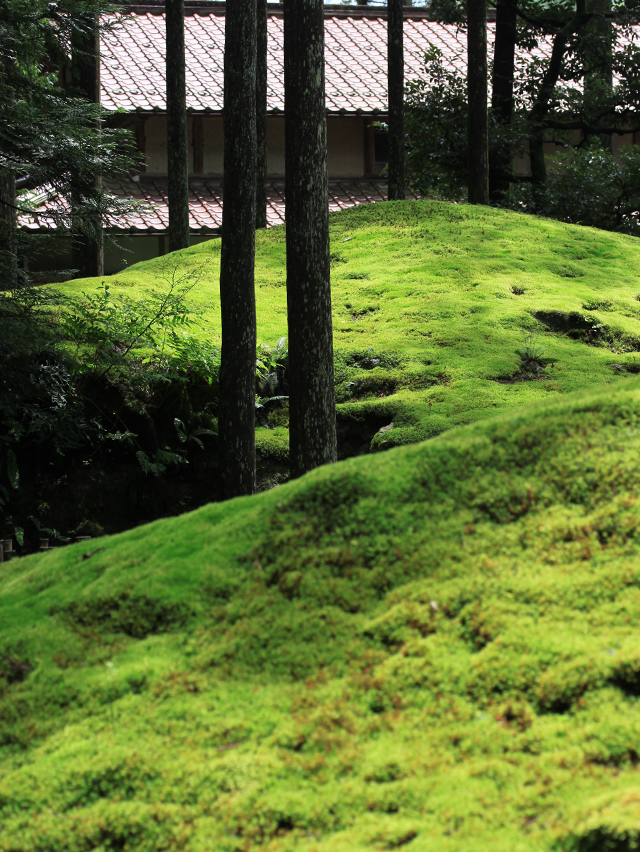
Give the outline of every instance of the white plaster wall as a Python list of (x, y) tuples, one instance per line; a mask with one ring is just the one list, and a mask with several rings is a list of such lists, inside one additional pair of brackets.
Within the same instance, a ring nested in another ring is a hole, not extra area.
[(328, 168), (330, 178), (359, 178), (365, 176), (365, 133), (363, 119), (356, 117), (328, 117), (327, 124)]
[(224, 152), (223, 123), (222, 116), (203, 116), (202, 121), (203, 145), (203, 171), (205, 175), (212, 177), (220, 177), (223, 173), (223, 156)]
[[(167, 142), (166, 115), (150, 115), (145, 122), (145, 152), (146, 174), (153, 176), (167, 176)], [(192, 120), (189, 116), (187, 122), (188, 132), (189, 160), (189, 171), (192, 172), (193, 168), (192, 139)]]

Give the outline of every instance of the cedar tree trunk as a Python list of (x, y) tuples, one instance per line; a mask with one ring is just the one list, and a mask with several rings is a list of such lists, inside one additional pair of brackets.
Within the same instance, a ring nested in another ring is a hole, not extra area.
[(572, 17), (554, 36), (549, 62), (529, 114), (529, 119), (532, 129), (528, 142), (534, 202), (536, 209), (542, 209), (544, 202), (546, 175), (546, 164), (544, 153), (545, 120), (547, 116), (551, 99), (562, 70), (564, 58), (570, 38), (579, 31), (588, 21), (590, 16), (586, 8), (586, 0), (576, 0), (576, 8)]
[(331, 303), (324, 61), (324, 27), (323, 0), (284, 0), (285, 160), (288, 328), (289, 332), (290, 456), (291, 477), (296, 477), (317, 466), (335, 461), (337, 456)]
[(467, 0), (468, 51), (468, 201), (473, 204), (488, 204), (489, 199), (488, 180), (488, 125), (487, 92), (488, 73), (487, 62), (487, 0)]
[(562, 70), (564, 58), (570, 38), (581, 29), (590, 17), (586, 9), (586, 0), (576, 0), (576, 8), (572, 18), (554, 35), (549, 62), (529, 114), (529, 120), (532, 127), (528, 142), (534, 202), (535, 209), (541, 210), (544, 204), (546, 176), (546, 163), (544, 153), (545, 120), (547, 116), (551, 99)]
[(257, 145), (256, 194), (256, 228), (267, 228), (267, 59), (268, 53), (267, 0), (257, 0), (257, 65), (256, 88), (256, 123)]
[(166, 94), (167, 116), (167, 164), (168, 168), (169, 252), (189, 247), (189, 227), (188, 142), (186, 100), (185, 43), (184, 24), (184, 0), (166, 0)]
[[(104, 270), (104, 257), (102, 220), (99, 212), (91, 212), (91, 208), (97, 204), (101, 189), (101, 180), (98, 175), (86, 185), (80, 180), (72, 189), (72, 223), (73, 267), (78, 269), (78, 277), (91, 277), (103, 275)], [(100, 104), (100, 47), (98, 21), (91, 15), (86, 21), (86, 33), (75, 33), (72, 39), (72, 84), (74, 96), (83, 98), (92, 103)], [(100, 122), (96, 120), (95, 129), (98, 134), (100, 130)]]
[(12, 289), (17, 283), (17, 219), (15, 185), (15, 176), (11, 171), (0, 170), (0, 290)]
[(220, 285), (222, 331), (219, 402), (219, 432), (220, 470), (223, 498), (253, 493), (256, 487), (255, 424), (256, 356), (256, 322), (254, 281), (256, 193), (256, 0), (227, 0), (224, 69), (224, 185)]
[[(496, 18), (492, 91), (492, 119), (497, 128), (508, 130), (512, 123), (514, 97), (513, 92), (515, 53), (517, 34), (517, 0), (498, 0), (496, 7)], [(511, 149), (508, 141), (500, 140), (489, 152), (489, 177), (490, 197), (491, 203), (500, 203), (508, 193), (511, 170)]]
[(404, 59), (403, 36), (403, 0), (388, 0), (388, 101), (389, 145), (388, 180), (388, 196), (390, 200), (404, 200), (405, 196), (404, 157), (405, 151), (403, 101), (404, 97)]
[[(613, 86), (613, 32), (611, 20), (606, 15), (612, 11), (612, 0), (587, 0), (587, 11), (594, 13), (594, 17), (588, 25), (590, 40), (592, 48), (590, 52), (595, 60), (595, 69), (590, 73), (585, 75), (584, 85), (586, 97), (591, 89), (606, 89), (609, 93)], [(611, 134), (598, 134), (602, 145), (613, 154), (613, 138)]]

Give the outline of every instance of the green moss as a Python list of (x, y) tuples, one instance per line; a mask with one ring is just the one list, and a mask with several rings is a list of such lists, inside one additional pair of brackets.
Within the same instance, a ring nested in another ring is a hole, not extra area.
[[(606, 382), (615, 383), (628, 372), (637, 372), (638, 328), (637, 278), (640, 273), (640, 244), (633, 238), (492, 209), (422, 201), (369, 205), (331, 215), (333, 315), (337, 395), (341, 415), (366, 410), (374, 401), (387, 401), (397, 428), (382, 442), (386, 448), (435, 436), (454, 426), (468, 423), (526, 404)], [(196, 270), (201, 277), (190, 298), (203, 313), (203, 335), (219, 343), (219, 239), (156, 260), (142, 263), (118, 274), (118, 281), (133, 296), (148, 293), (174, 265), (181, 271)], [(258, 340), (269, 345), (287, 333), (284, 228), (258, 233), (256, 261)], [(531, 332), (542, 351), (543, 371), (531, 380), (522, 382), (521, 361), (516, 351)], [(95, 280), (64, 285), (71, 293), (97, 287)], [(370, 444), (376, 430), (362, 440)]]
[[(55, 852), (134, 849), (138, 852), (359, 852), (406, 848), (418, 852), (601, 852), (639, 849), (637, 771), (640, 736), (640, 380), (623, 376), (635, 366), (639, 248), (633, 239), (487, 209), (422, 202), (373, 206), (333, 217), (335, 347), (341, 429), (357, 450), (363, 442), (381, 450), (427, 437), (432, 440), (324, 468), (262, 495), (210, 506), (113, 537), (3, 564), (0, 575), (0, 852)], [(284, 233), (277, 229), (258, 235), (259, 338), (271, 343), (285, 333)], [(203, 267), (196, 298), (216, 332), (218, 241), (120, 273), (118, 281), (142, 295), (164, 262)], [(260, 462), (277, 483), (288, 452), (285, 422), (257, 431)], [(523, 335), (533, 329), (544, 352), (544, 371), (536, 380), (516, 380)]]
[(637, 636), (640, 620), (640, 380), (629, 379), (613, 388), (560, 398), (452, 431), (429, 442), (328, 467), (264, 494), (216, 505), (99, 541), (87, 560), (82, 544), (11, 562), (0, 573), (0, 849), (15, 852), (66, 852), (70, 849), (183, 850), (187, 852), (314, 849), (318, 852), (405, 848), (435, 852), (471, 850), (587, 852), (636, 849), (640, 671)]

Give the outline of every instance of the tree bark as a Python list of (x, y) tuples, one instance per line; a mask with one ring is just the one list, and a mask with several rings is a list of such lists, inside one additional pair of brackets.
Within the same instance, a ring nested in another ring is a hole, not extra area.
[[(508, 130), (512, 122), (514, 103), (513, 87), (516, 43), (517, 37), (517, 12), (518, 0), (498, 0), (496, 7), (496, 18), (492, 88), (492, 119), (497, 128)], [(489, 151), (489, 193), (491, 203), (500, 203), (508, 193), (511, 170), (511, 149), (508, 141), (500, 141)]]
[(544, 188), (546, 181), (546, 165), (544, 150), (545, 119), (549, 110), (549, 105), (561, 72), (564, 58), (570, 37), (577, 33), (590, 17), (586, 9), (586, 0), (576, 0), (576, 9), (572, 17), (554, 36), (550, 60), (528, 116), (532, 128), (528, 141), (534, 201), (535, 208), (541, 208), (544, 203)]
[(296, 477), (322, 464), (334, 462), (337, 458), (331, 302), (324, 60), (324, 20), (322, 0), (284, 0), (285, 158), (288, 329), (289, 333), (290, 443), (290, 476)]
[(405, 200), (405, 190), (404, 90), (403, 0), (388, 0), (388, 110), (389, 132), (388, 191), (389, 200)]
[(487, 63), (487, 0), (467, 0), (468, 49), (468, 199), (470, 204), (489, 204), (488, 168), (488, 120), (487, 97), (488, 70)]
[(16, 207), (15, 176), (12, 172), (5, 170), (0, 170), (0, 290), (6, 290), (11, 289), (17, 285), (17, 228), (18, 224)]
[[(97, 174), (92, 180), (85, 183), (79, 179), (72, 188), (72, 263), (74, 268), (78, 270), (78, 277), (91, 277), (104, 275), (104, 250), (102, 221), (100, 213), (91, 213), (91, 207), (96, 205), (101, 192), (101, 179)], [(72, 39), (72, 80), (73, 94), (95, 104), (100, 104), (100, 46), (98, 20), (92, 16), (85, 16), (86, 29), (84, 33), (75, 33)], [(100, 133), (100, 120), (94, 124), (95, 133)]]
[(257, 167), (256, 172), (256, 228), (267, 228), (267, 77), (268, 57), (267, 0), (257, 0), (257, 61), (256, 96)]
[[(584, 82), (585, 100), (588, 100), (591, 89), (605, 88), (610, 92), (613, 86), (613, 30), (611, 20), (606, 15), (612, 12), (612, 0), (587, 0), (587, 12), (595, 13), (589, 24), (587, 36), (587, 50), (595, 60), (595, 70), (586, 74)], [(613, 154), (613, 138), (612, 134), (600, 133), (599, 137), (603, 147)]]
[(256, 486), (255, 426), (256, 357), (256, 321), (254, 280), (256, 197), (256, 0), (227, 0), (224, 69), (224, 185), (220, 285), (222, 332), (219, 403), (219, 440), (222, 493), (225, 498), (254, 493)]
[(169, 225), (168, 232), (170, 252), (189, 247), (189, 183), (188, 142), (186, 100), (185, 40), (184, 29), (184, 0), (165, 0), (166, 18), (166, 84), (168, 195)]

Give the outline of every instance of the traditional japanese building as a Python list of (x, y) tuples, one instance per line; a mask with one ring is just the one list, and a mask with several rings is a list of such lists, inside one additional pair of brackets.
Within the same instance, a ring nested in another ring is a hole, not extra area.
[[(114, 272), (126, 265), (163, 254), (167, 251), (167, 159), (164, 3), (151, 2), (143, 5), (126, 4), (121, 25), (103, 35), (101, 43), (101, 103), (106, 109), (119, 111), (109, 121), (132, 130), (143, 159), (141, 170), (109, 188), (116, 194), (143, 201), (145, 205), (127, 219), (114, 222), (110, 229), (118, 245), (106, 244), (105, 273)], [(386, 199), (386, 135), (375, 126), (387, 118), (387, 28), (385, 7), (325, 6), (326, 97), (330, 210), (337, 210)], [(223, 131), (223, 79), (225, 4), (207, 0), (186, 0), (185, 34), (190, 186), (190, 227), (192, 244), (219, 234), (222, 215)], [(282, 7), (270, 3), (268, 22), (268, 224), (275, 225), (284, 222), (284, 137), (283, 26)], [(405, 80), (417, 79), (424, 73), (424, 54), (431, 46), (440, 49), (447, 67), (466, 73), (466, 34), (454, 26), (432, 21), (426, 8), (406, 7), (404, 32)], [(616, 146), (632, 142), (631, 137), (614, 137)], [(29, 220), (24, 227), (39, 229), (38, 220)], [(489, 23), (490, 52), (494, 27)], [(60, 266), (70, 265), (61, 255)]]

